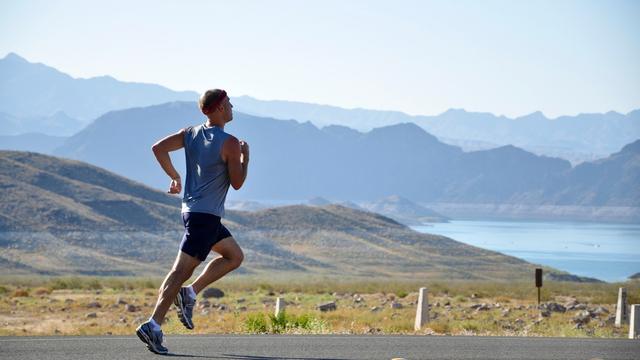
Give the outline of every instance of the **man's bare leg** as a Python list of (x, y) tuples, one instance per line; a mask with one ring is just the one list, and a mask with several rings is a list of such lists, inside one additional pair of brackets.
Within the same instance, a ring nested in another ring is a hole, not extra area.
[(196, 294), (231, 271), (239, 267), (244, 259), (244, 255), (241, 249), (233, 237), (228, 237), (215, 244), (211, 249), (221, 255), (208, 263), (206, 267), (198, 277), (191, 285)]
[(177, 295), (183, 283), (189, 279), (195, 269), (201, 262), (200, 260), (181, 251), (180, 251), (171, 270), (164, 280), (159, 290), (159, 295), (152, 317), (157, 324), (162, 324), (167, 312)]

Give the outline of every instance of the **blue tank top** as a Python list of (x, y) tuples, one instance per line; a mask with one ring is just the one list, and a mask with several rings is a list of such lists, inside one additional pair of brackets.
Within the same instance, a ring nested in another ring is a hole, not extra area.
[(222, 145), (230, 135), (217, 126), (208, 127), (203, 124), (187, 128), (184, 135), (184, 144), (186, 164), (186, 176), (182, 206), (182, 212), (198, 212), (207, 213), (224, 217), (224, 204), (230, 183), (226, 165), (221, 156)]

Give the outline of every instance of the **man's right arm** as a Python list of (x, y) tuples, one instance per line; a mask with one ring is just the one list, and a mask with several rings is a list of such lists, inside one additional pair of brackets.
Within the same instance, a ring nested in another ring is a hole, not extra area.
[(184, 139), (185, 129), (182, 129), (178, 132), (168, 136), (155, 143), (152, 147), (152, 150), (157, 160), (165, 172), (172, 180), (170, 186), (169, 193), (174, 194), (180, 193), (181, 189), (181, 182), (180, 175), (172, 164), (169, 152), (177, 150), (184, 147)]
[(249, 153), (249, 148), (247, 143), (239, 141), (239, 140), (231, 135), (223, 144), (223, 160), (227, 163), (227, 167), (231, 185), (235, 190), (239, 190), (245, 182), (248, 173)]

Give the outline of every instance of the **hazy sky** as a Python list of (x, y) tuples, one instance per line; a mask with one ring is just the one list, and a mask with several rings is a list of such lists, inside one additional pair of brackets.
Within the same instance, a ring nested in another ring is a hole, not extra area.
[(0, 57), (15, 52), (33, 62), (43, 62), (75, 77), (89, 77), (108, 74), (125, 81), (158, 83), (177, 90), (202, 90), (214, 87), (226, 88), (232, 95), (248, 95), (263, 99), (293, 100), (349, 107), (398, 110), (413, 114), (437, 114), (451, 107), (516, 116), (540, 110), (549, 116), (614, 110), (625, 113), (640, 106), (640, 1), (313, 1), (177, 1), (0, 1)]

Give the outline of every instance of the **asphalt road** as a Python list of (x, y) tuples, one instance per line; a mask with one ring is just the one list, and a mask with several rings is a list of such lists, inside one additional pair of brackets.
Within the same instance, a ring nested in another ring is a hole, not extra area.
[[(168, 336), (164, 342), (172, 354), (165, 356), (189, 359), (224, 359), (257, 360), (286, 359), (292, 360), (347, 359), (381, 359), (404, 358), (408, 360), (419, 359), (576, 359), (584, 360), (597, 359), (640, 359), (640, 340), (612, 339), (486, 337), (385, 336), (289, 335), (223, 335), (195, 336)], [(0, 337), (0, 359), (13, 359), (17, 360), (36, 359), (70, 360), (111, 359), (125, 360), (132, 359), (157, 359), (164, 356), (150, 353), (136, 336), (126, 337), (111, 336), (97, 337)]]

